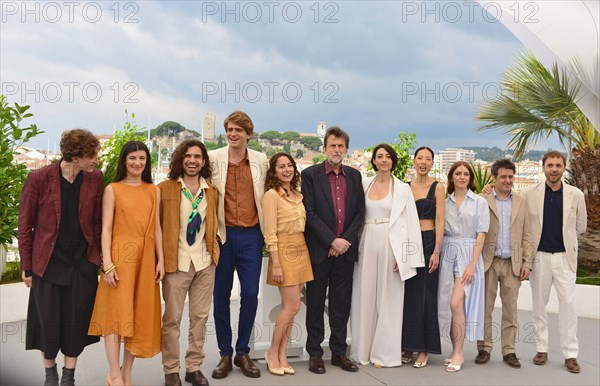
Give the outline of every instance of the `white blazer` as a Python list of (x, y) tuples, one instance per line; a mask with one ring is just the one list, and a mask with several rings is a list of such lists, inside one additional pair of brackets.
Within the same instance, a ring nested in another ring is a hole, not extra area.
[[(578, 235), (586, 231), (587, 223), (587, 217), (586, 206), (583, 192), (577, 188), (563, 183), (563, 217), (562, 230), (565, 249), (569, 265), (573, 272), (577, 271)], [(523, 193), (527, 199), (528, 213), (530, 217), (531, 230), (534, 247), (533, 251), (537, 251), (540, 242), (542, 230), (544, 206), (546, 184), (544, 180)], [(533, 269), (535, 270), (536, 260), (535, 258)]]
[[(224, 207), (225, 186), (227, 179), (228, 162), (229, 154), (229, 146), (207, 152), (212, 169), (212, 182), (217, 188), (219, 192), (218, 219), (218, 234), (222, 243), (226, 242), (225, 216)], [(266, 174), (268, 169), (268, 161), (265, 154), (249, 149), (247, 149), (253, 181), (253, 185), (254, 199), (258, 214), (261, 230), (264, 234), (264, 220), (262, 211), (261, 200), (264, 194)]]
[[(390, 243), (394, 257), (398, 266), (401, 280), (406, 281), (417, 274), (416, 268), (425, 266), (425, 262), (420, 227), (419, 219), (414, 198), (409, 185), (401, 181), (397, 178), (393, 176), (392, 205), (389, 222), (389, 233)], [(366, 194), (375, 177), (368, 177), (363, 179), (363, 188)]]

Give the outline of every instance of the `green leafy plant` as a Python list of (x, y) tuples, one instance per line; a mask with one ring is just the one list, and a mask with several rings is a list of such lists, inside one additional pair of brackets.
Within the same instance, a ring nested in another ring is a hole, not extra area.
[[(125, 110), (125, 121), (123, 129), (116, 131), (111, 139), (108, 140), (103, 146), (100, 153), (98, 167), (99, 169), (103, 169), (104, 179), (104, 186), (106, 186), (112, 182), (116, 175), (119, 155), (121, 150), (126, 143), (130, 141), (140, 141), (145, 142), (146, 138), (142, 135), (138, 134), (141, 130), (134, 121), (135, 117), (135, 113), (128, 114), (127, 110)], [(154, 158), (152, 162), (156, 162)]]
[(24, 127), (20, 126), (23, 120), (31, 117), (34, 115), (27, 112), (31, 106), (21, 106), (16, 103), (11, 107), (4, 95), (0, 95), (0, 246), (8, 247), (17, 236), (18, 215), (20, 194), (28, 172), (26, 166), (15, 161), (16, 150), (44, 131), (39, 130), (35, 124)]
[[(396, 152), (398, 156), (398, 163), (396, 167), (392, 172), (392, 174), (404, 182), (406, 178), (406, 171), (412, 164), (412, 157), (411, 153), (416, 142), (416, 133), (401, 131), (396, 139), (392, 143), (388, 143)], [(366, 151), (372, 152), (376, 145), (366, 148)], [(372, 170), (371, 162), (369, 162), (368, 170)]]
[(22, 280), (21, 272), (22, 272), (19, 261), (10, 261), (6, 263), (6, 268), (1, 280), (0, 284), (7, 284), (21, 282)]
[(326, 156), (321, 154), (322, 155), (316, 155), (312, 157), (312, 160), (313, 164), (317, 164), (322, 162), (326, 160)]
[(474, 182), (476, 189), (476, 193), (481, 193), (484, 187), (489, 184), (493, 183), (492, 177), (487, 168), (482, 168), (480, 164), (475, 164), (471, 162), (470, 164), (473, 170), (474, 176)]

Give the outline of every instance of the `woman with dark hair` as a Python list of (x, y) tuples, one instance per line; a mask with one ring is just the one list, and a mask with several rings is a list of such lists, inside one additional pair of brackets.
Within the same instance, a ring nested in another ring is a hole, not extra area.
[[(150, 154), (146, 145), (138, 141), (130, 141), (124, 145), (119, 157), (117, 175), (113, 183), (106, 187), (103, 198), (102, 219), (102, 236), (103, 272), (97, 294), (89, 334), (104, 336), (105, 349), (110, 368), (105, 382), (109, 385), (131, 385), (131, 371), (135, 357), (148, 358), (160, 353), (161, 320), (161, 308), (158, 282), (164, 277), (164, 264), (162, 244), (162, 234), (158, 215), (160, 198), (160, 190), (152, 183)], [(125, 340), (123, 361), (120, 365), (120, 343)]]
[(483, 331), (484, 325), (484, 275), (482, 257), (483, 243), (489, 227), (489, 209), (485, 199), (475, 194), (474, 174), (470, 165), (462, 161), (453, 164), (449, 170), (447, 191), (449, 195), (445, 202), (444, 227), (444, 237), (442, 245), (438, 302), (439, 322), (443, 332), (449, 331), (452, 344), (452, 353), (444, 362), (447, 372), (456, 372), (460, 370), (464, 361), (464, 341), (466, 337), (471, 341), (484, 339)]
[(424, 262), (418, 216), (413, 196), (409, 186), (395, 177), (392, 173), (398, 163), (398, 156), (394, 149), (385, 143), (374, 147), (371, 163), (377, 176), (363, 179), (363, 187), (365, 194), (366, 214), (359, 244), (359, 257), (357, 266), (354, 272), (351, 311), (351, 321), (352, 341), (350, 358), (363, 365), (371, 363), (376, 367), (387, 367), (400, 366), (402, 362), (402, 332), (404, 293), (405, 282), (417, 274), (417, 268), (423, 266)]
[(294, 369), (288, 364), (286, 351), (294, 319), (300, 308), (300, 298), (302, 290), (306, 282), (313, 280), (313, 275), (308, 251), (303, 233), (306, 219), (306, 213), (302, 201), (303, 197), (299, 190), (300, 175), (293, 157), (285, 153), (277, 153), (270, 158), (265, 185), (265, 193), (262, 199), (262, 206), (265, 223), (265, 242), (270, 256), (268, 269), (267, 284), (278, 286), (283, 305), (277, 317), (270, 348), (264, 352), (268, 371), (275, 375), (294, 374)]
[(410, 363), (413, 358), (413, 352), (418, 352), (413, 368), (421, 368), (427, 365), (429, 353), (436, 354), (441, 354), (437, 299), (439, 275), (438, 267), (440, 250), (444, 232), (445, 189), (443, 184), (430, 177), (429, 173), (433, 166), (434, 153), (429, 147), (420, 147), (415, 152), (413, 164), (417, 174), (416, 179), (410, 182), (410, 187), (415, 199), (419, 220), (425, 260), (425, 266), (417, 269), (417, 275), (406, 282), (405, 288), (404, 317), (402, 343), (403, 354), (402, 363)]

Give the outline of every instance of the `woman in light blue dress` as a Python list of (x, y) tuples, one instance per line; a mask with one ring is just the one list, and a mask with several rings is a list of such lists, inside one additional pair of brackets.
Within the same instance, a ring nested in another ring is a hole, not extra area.
[(438, 293), (439, 323), (443, 335), (450, 333), (453, 349), (451, 355), (443, 362), (448, 372), (460, 371), (464, 358), (464, 340), (483, 340), (484, 312), (484, 275), (482, 257), (483, 242), (489, 227), (489, 210), (485, 199), (475, 194), (474, 177), (473, 171), (469, 164), (460, 161), (453, 164), (449, 172), (447, 192), (450, 196), (446, 200), (444, 236), (442, 247), (440, 267), (440, 280)]

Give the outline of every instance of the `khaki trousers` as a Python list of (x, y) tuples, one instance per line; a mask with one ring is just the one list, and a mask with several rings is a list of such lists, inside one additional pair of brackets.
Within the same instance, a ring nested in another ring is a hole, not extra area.
[(572, 271), (568, 263), (566, 253), (550, 253), (539, 251), (534, 255), (534, 263), (530, 281), (532, 289), (532, 314), (537, 334), (537, 352), (548, 352), (548, 328), (546, 307), (549, 300), (551, 288), (553, 285), (559, 301), (559, 329), (561, 350), (565, 358), (577, 358), (578, 354), (577, 323), (577, 316), (574, 304), (575, 304), (576, 273)]
[(199, 370), (205, 356), (203, 347), (205, 339), (207, 321), (212, 301), (215, 272), (215, 265), (211, 263), (211, 265), (199, 272), (196, 272), (192, 263), (189, 272), (178, 271), (173, 273), (166, 273), (162, 283), (162, 290), (165, 307), (162, 322), (162, 361), (165, 374), (180, 372), (180, 346), (179, 342), (181, 322), (186, 295), (189, 295), (189, 317), (188, 348), (186, 354), (186, 371), (191, 372)]
[[(517, 301), (519, 290), (521, 286), (520, 278), (513, 273), (511, 259), (502, 259), (498, 257), (494, 257), (492, 264), (485, 274), (485, 316), (484, 341), (478, 341), (478, 350), (484, 350), (490, 353), (493, 347), (493, 342), (497, 341), (499, 332), (501, 337), (502, 354), (506, 355), (511, 353), (515, 353), (515, 347), (518, 330), (517, 317)], [(492, 318), (498, 287), (500, 284), (500, 296), (502, 304), (502, 315), (500, 332), (497, 324), (493, 323)]]

